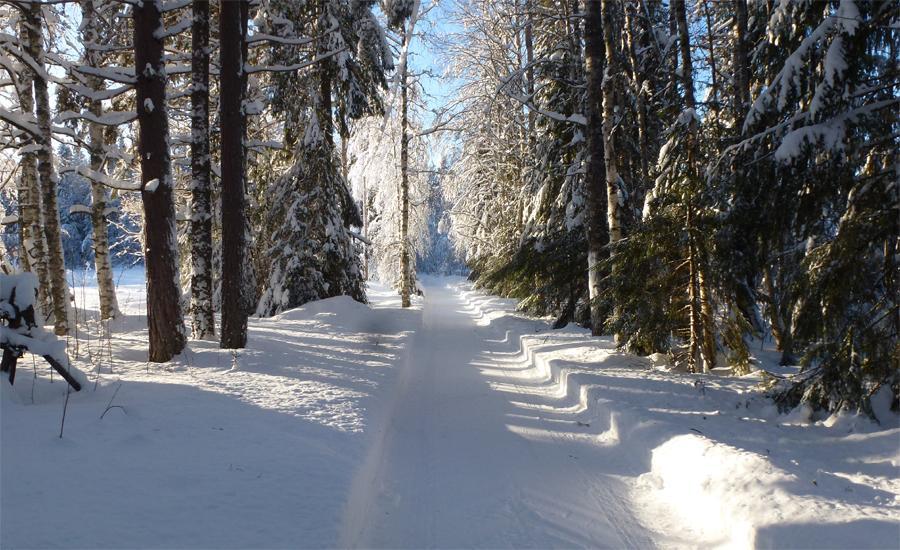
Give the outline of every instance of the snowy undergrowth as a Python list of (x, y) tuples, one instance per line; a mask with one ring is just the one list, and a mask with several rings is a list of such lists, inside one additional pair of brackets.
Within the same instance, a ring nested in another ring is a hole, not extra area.
[(806, 410), (783, 416), (758, 391), (759, 376), (729, 377), (677, 374), (656, 366), (651, 360), (616, 351), (611, 339), (592, 339), (588, 331), (572, 326), (552, 332), (545, 321), (529, 319), (515, 312), (515, 302), (474, 292), (468, 283), (456, 281), (473, 316), (497, 335), (495, 357), (501, 358), (501, 367), (482, 369), (494, 388), (518, 396), (518, 406), (544, 420), (552, 419), (569, 428), (553, 432), (538, 429), (519, 419), (510, 419), (509, 430), (534, 439), (565, 438), (582, 442), (599, 470), (626, 480), (631, 485), (632, 505), (664, 547), (896, 548), (900, 537), (900, 434), (895, 415), (878, 425), (864, 418), (844, 416), (812, 423)]
[(68, 339), (73, 363), (90, 378), (84, 391), (70, 394), (63, 438), (58, 438), (66, 388), (57, 375), (51, 384), (48, 366), (22, 359), (14, 388), (3, 379), (0, 416), (0, 548), (95, 547), (177, 547), (181, 548), (334, 547), (351, 482), (369, 444), (370, 427), (394, 382), (396, 366), (420, 312), (399, 309), (399, 300), (380, 287), (370, 289), (371, 307), (340, 297), (313, 303), (270, 319), (251, 318), (248, 347), (234, 355), (213, 342), (191, 341), (188, 350), (168, 365), (147, 364), (142, 274), (125, 273), (117, 292), (124, 316), (111, 324), (112, 340), (99, 339), (100, 326), (89, 318), (97, 310), (96, 289), (73, 285), (79, 308), (87, 307), (89, 320), (80, 319), (79, 339)]

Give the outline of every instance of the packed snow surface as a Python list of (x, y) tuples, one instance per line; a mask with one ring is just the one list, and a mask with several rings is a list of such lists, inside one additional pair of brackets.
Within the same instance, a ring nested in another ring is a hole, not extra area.
[[(88, 318), (83, 324), (74, 363), (100, 382), (70, 396), (63, 439), (58, 437), (66, 386), (38, 365), (36, 380), (23, 360), (14, 388), (3, 380), (0, 431), (0, 547), (267, 547), (580, 547), (651, 548), (656, 547), (897, 548), (900, 540), (900, 429), (892, 412), (880, 424), (844, 415), (813, 423), (805, 409), (781, 416), (754, 389), (759, 379), (676, 374), (666, 370), (662, 358), (641, 358), (617, 352), (610, 340), (593, 338), (580, 327), (551, 331), (546, 322), (516, 315), (513, 302), (484, 295), (457, 278), (423, 279), (424, 297), (405, 311), (389, 290), (373, 284), (368, 306), (341, 297), (315, 302), (270, 319), (251, 319), (248, 348), (233, 355), (211, 342), (196, 341), (174, 362), (164, 366), (147, 363), (142, 279), (127, 273), (118, 288), (125, 317), (112, 323), (110, 343), (97, 337), (103, 327)], [(73, 284), (80, 307), (97, 310), (95, 289)]]

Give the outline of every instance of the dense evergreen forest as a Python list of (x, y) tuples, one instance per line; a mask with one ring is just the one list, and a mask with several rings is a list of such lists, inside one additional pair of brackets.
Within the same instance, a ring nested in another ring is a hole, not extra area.
[[(3, 207), (2, 269), (33, 271), (39, 280), (39, 303), (58, 335), (73, 330), (66, 268), (89, 266), (97, 276), (102, 319), (118, 316), (114, 267), (141, 262), (146, 270), (150, 361), (167, 362), (184, 350), (187, 339), (219, 339), (223, 348), (245, 347), (248, 316), (272, 316), (312, 301), (344, 294), (365, 303), (368, 278), (392, 284), (408, 307), (420, 272), (464, 273), (489, 292), (521, 300), (521, 311), (554, 318), (557, 328), (575, 321), (638, 355), (665, 354), (677, 370), (744, 374), (761, 367), (755, 350), (774, 344), (784, 366), (801, 366), (796, 376), (768, 375), (770, 394), (785, 411), (805, 402), (818, 409), (871, 413), (870, 396), (890, 386), (895, 410), (900, 389), (900, 107), (900, 2), (883, 0), (470, 0), (435, 2), (414, 0), (46, 0), (0, 1), (0, 203)], [(416, 68), (425, 51), (442, 71)]]

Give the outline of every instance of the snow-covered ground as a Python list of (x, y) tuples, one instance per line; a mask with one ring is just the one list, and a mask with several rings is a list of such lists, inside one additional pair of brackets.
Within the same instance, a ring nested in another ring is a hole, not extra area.
[[(348, 488), (365, 452), (370, 424), (394, 379), (395, 365), (420, 314), (399, 309), (399, 301), (377, 286), (370, 289), (372, 308), (343, 297), (317, 302), (272, 319), (251, 319), (248, 348), (233, 356), (213, 342), (191, 341), (187, 352), (169, 365), (148, 364), (142, 277), (133, 271), (123, 276), (118, 295), (125, 317), (113, 323), (111, 341), (99, 341), (96, 334), (79, 336), (77, 362), (92, 381), (83, 392), (70, 394), (63, 438), (58, 438), (66, 388), (57, 375), (51, 384), (48, 367), (38, 362), (35, 382), (30, 356), (21, 361), (14, 388), (3, 377), (0, 416), (0, 547), (181, 548), (327, 547), (336, 545)], [(97, 310), (96, 290), (75, 285), (76, 299)], [(100, 384), (92, 385), (99, 365)]]
[[(646, 360), (615, 351), (610, 340), (592, 338), (578, 327), (551, 331), (546, 322), (519, 316), (511, 301), (483, 295), (458, 278), (424, 278), (425, 298), (405, 312), (388, 290), (373, 284), (370, 307), (339, 298), (313, 303), (271, 319), (251, 319), (249, 346), (234, 356), (211, 342), (193, 341), (177, 362), (164, 366), (147, 363), (142, 276), (129, 271), (120, 279), (119, 300), (125, 316), (111, 325), (111, 339), (98, 338), (103, 328), (82, 317), (83, 333), (68, 345), (92, 383), (69, 399), (63, 439), (58, 438), (66, 388), (41, 364), (33, 377), (30, 358), (21, 363), (15, 388), (3, 381), (0, 414), (0, 547), (617, 547), (900, 548), (900, 429), (892, 416), (881, 426), (859, 418), (840, 417), (813, 424), (802, 414), (781, 417), (754, 390), (757, 379), (672, 374)], [(74, 280), (78, 306), (96, 310), (96, 291)]]

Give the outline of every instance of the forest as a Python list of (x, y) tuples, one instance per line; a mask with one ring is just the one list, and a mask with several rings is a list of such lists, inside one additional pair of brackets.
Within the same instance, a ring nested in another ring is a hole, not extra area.
[[(511, 300), (508, 315), (541, 323), (548, 334), (585, 329), (582, 343), (602, 351), (584, 354), (586, 376), (603, 374), (608, 356), (651, 362), (696, 388), (692, 406), (702, 407), (706, 388), (736, 383), (783, 414), (803, 410), (811, 422), (850, 413), (886, 426), (881, 409), (900, 411), (900, 3), (889, 0), (168, 0), (2, 0), (0, 18), (0, 273), (34, 273), (37, 309), (79, 369), (101, 378), (103, 361), (133, 363), (166, 374), (206, 352), (233, 366), (269, 352), (253, 343), (328, 304), (374, 316), (396, 296), (396, 317), (360, 331), (379, 345), (420, 309), (423, 332), (435, 307), (455, 308), (444, 287)], [(359, 523), (359, 538), (321, 539), (321, 545), (395, 545), (398, 540)], [(143, 273), (136, 290), (119, 288), (123, 274)], [(469, 345), (449, 324), (443, 344)], [(142, 348), (113, 353), (115, 335)], [(96, 311), (84, 304), (85, 286), (96, 292)], [(0, 343), (13, 344), (13, 328), (2, 326)], [(411, 335), (406, 352), (426, 353)], [(622, 539), (610, 544), (643, 547), (641, 540)]]

